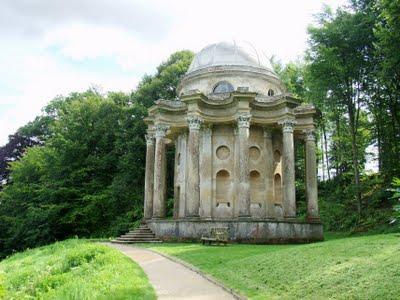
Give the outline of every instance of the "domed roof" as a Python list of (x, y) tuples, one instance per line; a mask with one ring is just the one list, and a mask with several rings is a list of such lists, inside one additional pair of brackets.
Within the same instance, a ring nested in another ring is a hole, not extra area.
[(239, 42), (234, 41), (232, 42), (222, 42), (209, 45), (196, 54), (187, 72), (187, 74), (191, 73), (204, 68), (223, 66), (242, 66), (263, 69), (268, 71), (274, 73), (271, 63), (267, 56), (262, 51), (258, 51), (250, 42)]

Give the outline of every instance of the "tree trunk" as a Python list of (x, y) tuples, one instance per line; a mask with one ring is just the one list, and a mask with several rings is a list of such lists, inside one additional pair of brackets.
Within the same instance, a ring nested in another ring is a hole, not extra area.
[[(340, 151), (337, 151), (336, 160), (336, 175), (339, 179), (340, 173), (340, 165), (339, 165), (341, 160)], [(338, 115), (336, 118), (336, 133), (338, 138), (337, 141), (339, 148), (340, 146), (340, 123)]]
[(361, 201), (360, 178), (358, 158), (357, 134), (357, 130), (355, 122), (355, 109), (352, 102), (347, 105), (348, 107), (349, 121), (351, 137), (352, 151), (352, 159), (354, 172), (355, 194), (357, 203), (357, 207), (359, 218), (360, 220), (361, 214), (361, 208), (362, 204)]
[[(324, 154), (323, 139), (323, 134), (321, 134), (320, 142), (321, 146), (322, 160), (321, 169), (322, 167), (322, 181), (325, 181), (325, 171), (324, 158), (325, 152)], [(322, 124), (321, 128), (323, 126)]]
[(328, 178), (329, 181), (331, 179), (330, 174), (329, 160), (328, 155), (328, 151), (327, 140), (325, 124), (323, 122), (322, 126), (323, 136), (325, 152), (326, 164), (326, 166)]

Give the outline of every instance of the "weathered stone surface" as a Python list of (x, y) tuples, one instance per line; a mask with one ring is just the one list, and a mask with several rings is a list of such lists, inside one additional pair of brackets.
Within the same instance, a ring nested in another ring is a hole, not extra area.
[(159, 123), (156, 127), (155, 139), (156, 139), (155, 151), (154, 174), (154, 182), (153, 205), (153, 218), (164, 218), (166, 215), (166, 205), (165, 201), (166, 195), (166, 158), (165, 143), (164, 139), (167, 131), (169, 127)]
[(187, 183), (186, 206), (186, 217), (199, 217), (200, 197), (200, 184), (199, 163), (200, 129), (202, 121), (199, 116), (194, 115), (187, 117), (189, 129), (188, 148), (188, 170)]
[(200, 153), (200, 162), (199, 160), (200, 167), (199, 171), (200, 181), (200, 217), (204, 219), (211, 219), (212, 215), (212, 198), (213, 194), (212, 183), (212, 127), (208, 125), (202, 129)]
[[(184, 239), (197, 238), (211, 226), (226, 225), (230, 227), (235, 241), (279, 242), (288, 241), (309, 241), (322, 239), (322, 228), (319, 222), (317, 188), (315, 142), (313, 138), (315, 107), (311, 105), (301, 105), (299, 101), (286, 91), (282, 83), (272, 70), (262, 65), (255, 67), (260, 61), (252, 61), (250, 56), (242, 56), (250, 65), (227, 64), (221, 57), (209, 67), (196, 68), (184, 76), (178, 89), (179, 99), (171, 101), (159, 100), (149, 111), (149, 116), (145, 119), (149, 133), (155, 133), (155, 146), (149, 141), (146, 161), (145, 218), (153, 217), (151, 223), (161, 227), (155, 230), (167, 239), (175, 237)], [(306, 165), (307, 223), (296, 222), (294, 139), (302, 139), (305, 132)], [(174, 192), (174, 223), (155, 220), (165, 218), (166, 192), (165, 147), (175, 145)], [(227, 50), (235, 56), (235, 51)], [(202, 65), (204, 60), (197, 60)]]
[(317, 241), (323, 240), (323, 228), (321, 223), (310, 223), (295, 221), (276, 221), (254, 220), (248, 220), (236, 221), (238, 220), (215, 221), (197, 220), (199, 221), (179, 220), (150, 220), (147, 225), (154, 231), (157, 237), (163, 240), (199, 240), (202, 235), (208, 235), (213, 227), (228, 227), (230, 241), (235, 242), (258, 243), (284, 243), (288, 242), (299, 243)]
[(306, 188), (307, 210), (307, 218), (311, 221), (315, 220), (319, 220), (318, 204), (318, 200), (317, 173), (315, 143), (315, 138), (313, 130), (306, 130), (305, 133), (306, 163)]
[(294, 144), (293, 135), (294, 125), (297, 123), (293, 120), (289, 119), (286, 119), (278, 123), (282, 125), (283, 139), (283, 147), (282, 164), (283, 168), (282, 172), (283, 202), (284, 213), (285, 217), (290, 218), (295, 218), (296, 216), (295, 176), (294, 161)]
[(266, 211), (265, 213), (266, 217), (270, 218), (274, 217), (274, 209), (273, 188), (274, 190), (273, 183), (273, 178), (274, 172), (273, 165), (274, 161), (273, 156), (272, 131), (270, 128), (264, 128), (264, 137), (265, 157), (264, 161), (265, 167), (265, 191)]
[(146, 158), (145, 181), (145, 192), (144, 211), (144, 215), (145, 219), (151, 218), (153, 214), (153, 197), (154, 175), (154, 164), (155, 150), (154, 143), (155, 143), (153, 135), (146, 135)]
[(250, 211), (250, 194), (249, 171), (249, 145), (248, 141), (249, 135), (250, 121), (251, 115), (240, 115), (237, 120), (238, 124), (239, 153), (239, 179), (238, 194), (239, 218), (245, 218), (251, 216)]

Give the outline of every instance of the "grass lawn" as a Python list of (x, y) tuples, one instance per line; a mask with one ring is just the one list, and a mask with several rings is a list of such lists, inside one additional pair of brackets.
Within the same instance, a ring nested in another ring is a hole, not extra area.
[(113, 299), (156, 299), (155, 293), (146, 276), (139, 266), (131, 260), (116, 250), (100, 244), (78, 239), (72, 239), (16, 254), (0, 262), (0, 299)]
[(197, 267), (203, 271), (210, 274), (239, 293), (253, 299), (325, 299), (329, 298), (342, 299), (400, 299), (400, 236), (395, 234), (376, 235), (355, 237), (335, 237), (324, 242), (301, 245), (249, 245), (205, 246), (198, 244), (164, 244), (150, 247), (154, 250), (175, 256)]

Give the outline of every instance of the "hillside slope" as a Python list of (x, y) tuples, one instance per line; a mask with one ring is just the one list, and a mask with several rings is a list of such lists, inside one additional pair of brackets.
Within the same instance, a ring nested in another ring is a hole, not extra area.
[(0, 262), (0, 299), (29, 299), (33, 298), (46, 299), (155, 299), (155, 293), (146, 276), (139, 266), (119, 252), (104, 245), (83, 240), (72, 239), (16, 254)]
[(400, 299), (400, 236), (396, 234), (379, 235), (341, 238), (333, 239), (318, 243), (301, 245), (229, 245), (225, 247), (212, 247), (195, 244), (168, 244), (152, 246), (154, 250), (175, 256), (197, 267), (238, 292), (252, 299)]

